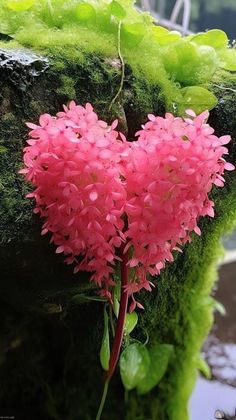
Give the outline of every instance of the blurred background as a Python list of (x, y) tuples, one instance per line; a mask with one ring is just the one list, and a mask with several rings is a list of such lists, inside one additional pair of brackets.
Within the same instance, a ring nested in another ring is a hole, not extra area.
[[(190, 420), (212, 420), (216, 418), (236, 420), (236, 231), (222, 239), (225, 250), (225, 254), (219, 264), (219, 281), (213, 292), (214, 298), (221, 304), (215, 314), (215, 323), (202, 349), (202, 355), (211, 370), (211, 380), (200, 375), (190, 402)], [(236, 37), (236, 0), (140, 0), (138, 4), (141, 9), (151, 12), (159, 24), (173, 30), (177, 30), (184, 34), (202, 31), (215, 28), (224, 30), (233, 44)]]
[(226, 31), (230, 39), (232, 40), (236, 38), (236, 0), (155, 0), (138, 0), (139, 7), (145, 10), (151, 11), (158, 20), (158, 21), (166, 26), (168, 25), (171, 29), (180, 29), (178, 25), (182, 26), (182, 30), (186, 32), (198, 32), (213, 28), (218, 28)]

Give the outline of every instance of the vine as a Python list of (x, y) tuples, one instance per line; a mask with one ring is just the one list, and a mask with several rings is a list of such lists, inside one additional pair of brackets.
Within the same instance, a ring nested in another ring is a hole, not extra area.
[(109, 106), (108, 111), (110, 112), (111, 109), (113, 105), (114, 104), (121, 93), (123, 88), (124, 81), (125, 75), (125, 64), (121, 51), (121, 27), (122, 23), (123, 22), (119, 21), (118, 26), (118, 54), (121, 64), (121, 79), (119, 88), (116, 94), (112, 100)]

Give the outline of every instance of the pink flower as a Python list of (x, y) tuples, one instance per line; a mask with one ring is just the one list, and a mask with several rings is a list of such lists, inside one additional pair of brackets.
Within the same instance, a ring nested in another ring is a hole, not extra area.
[(92, 278), (100, 286), (105, 283), (107, 287), (113, 284), (112, 275), (117, 258), (115, 248), (120, 247), (123, 235), (122, 231), (124, 224), (122, 218), (126, 197), (125, 185), (121, 182), (119, 165), (121, 160), (120, 154), (125, 150), (125, 145), (119, 138), (118, 132), (114, 130), (117, 122), (109, 126), (98, 118), (90, 104), (84, 108), (72, 102), (64, 113), (59, 113), (56, 118), (51, 117), (46, 114), (40, 117), (40, 126), (28, 124), (31, 129), (29, 144), (24, 150), (24, 158), (26, 177), (37, 189), (27, 197), (35, 198), (36, 204), (35, 210), (45, 221), (41, 234), (52, 233), (51, 241), (57, 246), (56, 253), (64, 253), (68, 264), (75, 263), (75, 271), (86, 270), (93, 273)]
[[(138, 140), (132, 143), (124, 174), (127, 186), (127, 196), (125, 211), (128, 217), (128, 229), (125, 234), (133, 257), (129, 261), (130, 267), (143, 267), (143, 278), (148, 271), (151, 275), (157, 275), (164, 266), (166, 261), (173, 261), (173, 251), (190, 240), (190, 232), (195, 231), (199, 236), (201, 232), (197, 224), (200, 216), (214, 216), (214, 203), (207, 197), (213, 185), (224, 186), (223, 174), (225, 169), (233, 170), (234, 166), (225, 162), (222, 156), (228, 152), (224, 145), (230, 141), (230, 136), (218, 137), (214, 135), (214, 130), (205, 122), (209, 115), (207, 111), (198, 116), (191, 111), (187, 111), (192, 118), (181, 119), (167, 113), (165, 118), (149, 115), (149, 120), (137, 134)], [(144, 278), (140, 282), (140, 275), (137, 269), (135, 283), (145, 286), (146, 282)]]
[[(214, 216), (214, 203), (209, 199), (208, 195), (214, 185), (221, 187), (224, 185), (223, 170), (233, 170), (234, 166), (224, 160), (222, 156), (228, 153), (226, 145), (230, 140), (230, 136), (216, 137), (213, 129), (206, 122), (209, 114), (207, 111), (198, 116), (188, 110), (188, 119), (176, 118), (171, 114), (166, 114), (165, 118), (149, 115), (149, 120), (137, 134), (138, 140), (132, 143), (127, 142), (124, 136), (115, 131), (117, 120), (110, 126), (99, 120), (91, 105), (79, 106), (73, 102), (55, 117), (45, 114), (40, 117), (40, 125), (28, 124), (31, 129), (28, 145), (24, 150), (24, 169), (21, 171), (37, 189), (27, 197), (36, 199), (35, 211), (44, 219), (42, 234), (51, 233), (51, 240), (56, 246), (56, 253), (64, 253), (68, 264), (75, 264), (75, 272), (83, 270), (92, 272), (91, 280), (105, 289), (101, 294), (111, 299), (110, 288), (114, 285), (113, 274), (116, 262), (120, 260), (118, 251), (122, 242), (126, 241), (126, 250), (129, 254), (128, 264), (130, 273), (127, 291), (132, 295), (142, 289), (151, 290), (150, 282), (146, 274), (158, 275), (167, 261), (173, 261), (173, 252), (190, 240), (190, 233), (202, 234), (197, 224), (200, 216)], [(125, 232), (124, 219), (128, 220)], [(133, 307), (137, 304), (133, 298)]]

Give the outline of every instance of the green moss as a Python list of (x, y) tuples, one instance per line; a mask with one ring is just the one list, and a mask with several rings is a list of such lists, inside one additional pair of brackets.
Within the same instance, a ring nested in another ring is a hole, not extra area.
[[(179, 87), (193, 85), (195, 90), (194, 99), (191, 106), (200, 112), (214, 103), (213, 98), (206, 94), (203, 99), (197, 92), (198, 87), (204, 83), (208, 83), (218, 68), (224, 66), (229, 70), (236, 70), (236, 57), (234, 49), (228, 49), (227, 35), (222, 30), (212, 30), (200, 36), (181, 37), (180, 33), (169, 31), (154, 25), (152, 17), (146, 13), (139, 13), (135, 7), (133, 0), (119, 0), (115, 6), (107, 1), (94, 2), (89, 0), (85, 3), (80, 1), (76, 2), (72, 1), (53, 0), (49, 3), (45, 0), (40, 0), (25, 8), (22, 4), (17, 3), (17, 7), (8, 4), (4, 0), (0, 0), (0, 32), (8, 36), (8, 41), (12, 35), (21, 45), (33, 47), (41, 50), (60, 49), (63, 57), (67, 54), (67, 50), (77, 50), (90, 54), (100, 54), (104, 57), (111, 58), (116, 57), (119, 43), (126, 62), (137, 76), (141, 72), (149, 81), (160, 86), (167, 110), (182, 114), (185, 110), (185, 101)], [(118, 7), (121, 12), (116, 12)], [(69, 59), (73, 59), (73, 54)]]
[[(32, 41), (29, 34), (23, 33), (22, 37), (18, 37), (19, 42), (27, 46), (32, 45), (41, 52), (55, 55), (71, 62), (82, 62), (84, 56), (92, 56), (92, 54), (100, 55), (111, 60), (118, 56), (117, 47), (117, 35), (107, 34), (89, 31), (84, 28), (78, 28), (66, 29), (64, 33), (53, 30), (50, 31), (46, 30), (40, 32), (36, 37), (34, 32), (32, 35)], [(132, 71), (136, 78), (144, 78), (154, 85), (160, 86), (164, 100), (168, 110), (176, 112), (176, 103), (181, 102), (182, 95), (180, 93), (178, 87), (174, 82), (170, 80), (162, 63), (161, 57), (158, 45), (150, 46), (149, 41), (142, 42), (142, 48), (136, 49), (128, 49), (123, 47), (122, 52), (124, 56), (126, 64), (131, 67)], [(97, 80), (97, 84), (103, 85), (103, 80)], [(111, 85), (110, 88), (111, 92), (116, 89)], [(114, 81), (119, 85), (119, 79)], [(79, 42), (76, 48), (77, 42), (77, 38)], [(57, 64), (60, 66), (61, 61)]]
[(154, 86), (159, 86), (163, 100), (165, 101), (166, 110), (170, 111), (175, 113), (177, 108), (177, 103), (181, 101), (182, 96), (180, 92), (179, 87), (174, 81), (170, 80), (168, 74), (167, 74), (162, 62), (160, 52), (158, 46), (151, 46), (147, 43), (143, 42), (143, 49), (135, 50), (125, 50), (125, 57), (130, 65), (134, 74), (137, 79), (143, 78), (148, 81), (148, 83)]
[(21, 45), (17, 42), (18, 41), (12, 39), (8, 41), (4, 40), (1, 40), (0, 38), (0, 48), (7, 49), (12, 50), (10, 49), (19, 48), (23, 46)]
[(61, 96), (65, 96), (72, 99), (75, 98), (76, 94), (75, 89), (75, 85), (76, 81), (72, 78), (65, 75), (62, 75), (60, 79), (60, 81), (61, 87), (57, 88), (56, 93)]
[(7, 148), (3, 146), (0, 145), (0, 154), (8, 153), (7, 152)]
[(54, 29), (50, 29), (42, 27), (37, 30), (37, 37), (32, 29), (29, 28), (29, 34), (24, 31), (18, 34), (17, 40), (20, 44), (41, 49), (58, 47), (64, 50), (63, 56), (66, 52), (65, 49), (71, 46), (73, 47), (78, 45), (80, 49), (89, 52), (87, 53), (95, 52), (103, 54), (110, 57), (116, 53), (116, 38), (110, 34), (105, 34), (95, 31), (88, 31), (87, 28), (81, 27), (75, 27), (71, 26), (65, 27), (63, 31), (59, 31)]
[[(15, 238), (16, 232), (21, 232), (23, 225), (27, 231), (27, 226), (32, 225), (31, 216), (32, 207), (30, 203), (23, 198), (26, 191), (26, 187), (17, 175), (17, 160), (18, 154), (17, 152), (23, 144), (23, 138), (21, 138), (21, 132), (18, 118), (12, 113), (8, 112), (3, 115), (1, 119), (0, 142), (1, 140), (0, 167), (1, 167), (0, 180), (1, 197), (0, 202), (0, 243), (8, 243)], [(13, 224), (15, 234), (11, 234)], [(13, 132), (9, 133), (9, 128), (10, 126)]]

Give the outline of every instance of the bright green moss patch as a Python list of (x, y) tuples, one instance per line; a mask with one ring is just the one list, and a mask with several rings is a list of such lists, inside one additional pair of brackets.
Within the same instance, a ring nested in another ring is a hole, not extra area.
[(90, 31), (86, 28), (82, 27), (74, 27), (70, 25), (62, 30), (50, 29), (43, 27), (36, 28), (36, 34), (34, 24), (31, 29), (29, 27), (29, 34), (22, 30), (17, 37), (17, 41), (23, 45), (30, 46), (41, 49), (44, 49), (48, 47), (56, 47), (58, 46), (65, 50), (65, 47), (70, 46), (77, 47), (88, 52), (93, 52), (102, 53), (108, 56), (110, 56), (116, 53), (116, 40), (114, 34), (102, 34), (96, 31)]
[(134, 73), (141, 70), (146, 78), (161, 87), (167, 110), (183, 115), (185, 109), (189, 104), (183, 93), (177, 89), (186, 86), (193, 87), (191, 105), (199, 113), (206, 108), (210, 109), (214, 106), (212, 98), (206, 93), (203, 98), (198, 92), (198, 88), (209, 81), (219, 67), (234, 71), (236, 67), (236, 57), (233, 49), (228, 49), (228, 37), (222, 30), (212, 30), (197, 36), (181, 37), (181, 35), (153, 25), (153, 21), (150, 15), (138, 12), (133, 5), (133, 1), (123, 0), (110, 2), (102, 1), (96, 3), (92, 2), (54, 0), (50, 1), (42, 0), (36, 2), (32, 0), (12, 0), (8, 2), (1, 0), (0, 19), (0, 33), (13, 37), (21, 44), (44, 50), (58, 47), (62, 49), (65, 57), (67, 47), (72, 47), (87, 54), (94, 53), (111, 58), (117, 57), (118, 43), (118, 28), (120, 23), (120, 47), (126, 63), (132, 67)]

